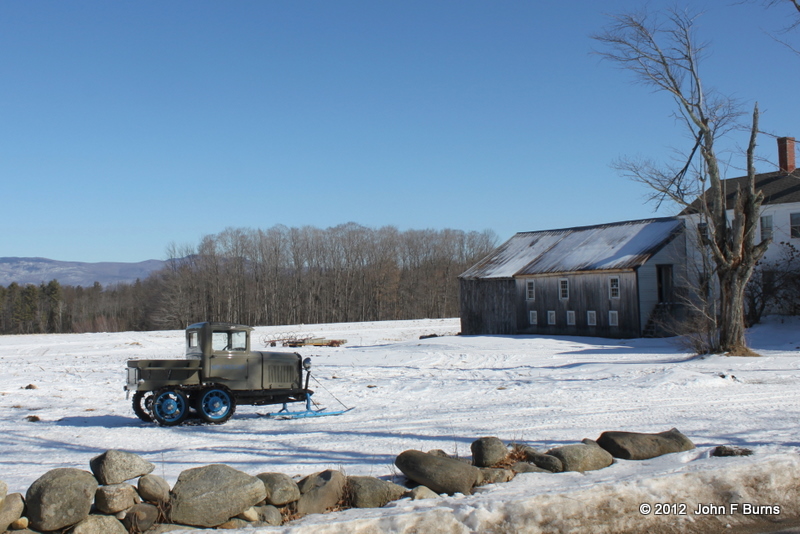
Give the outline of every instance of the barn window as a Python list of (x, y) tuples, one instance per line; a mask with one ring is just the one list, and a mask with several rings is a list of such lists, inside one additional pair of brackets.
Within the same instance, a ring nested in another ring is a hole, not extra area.
[(556, 312), (553, 310), (551, 310), (547, 312), (548, 325), (555, 325), (556, 323)]
[(570, 310), (566, 312), (567, 325), (575, 325), (576, 323), (575, 315), (575, 311)]
[(761, 230), (760, 231), (762, 241), (773, 238), (773, 215), (765, 215), (760, 217)]
[(597, 322), (597, 320), (596, 311), (587, 311), (587, 324), (590, 326), (596, 326)]
[(800, 213), (791, 213), (790, 216), (790, 234), (792, 238), (800, 238)]
[(620, 281), (619, 277), (610, 277), (608, 281), (609, 283), (609, 299), (620, 299)]
[(527, 300), (531, 301), (535, 300), (535, 281), (533, 280), (527, 280), (526, 283), (526, 296)]
[(529, 311), (529, 323), (532, 325), (537, 325), (538, 323), (538, 314), (536, 310), (533, 310)]
[(569, 279), (559, 279), (559, 297), (561, 300), (565, 300), (569, 299)]
[(619, 325), (618, 312), (616, 311), (609, 311), (609, 326), (617, 326)]

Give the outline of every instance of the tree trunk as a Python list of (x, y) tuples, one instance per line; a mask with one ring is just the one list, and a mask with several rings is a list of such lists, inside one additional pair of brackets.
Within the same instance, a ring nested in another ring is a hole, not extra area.
[(745, 334), (744, 307), (744, 291), (747, 282), (737, 275), (737, 271), (733, 269), (725, 272), (719, 272), (718, 280), (720, 284), (721, 302), (721, 316), (719, 338), (719, 350), (734, 355), (743, 355), (747, 352)]

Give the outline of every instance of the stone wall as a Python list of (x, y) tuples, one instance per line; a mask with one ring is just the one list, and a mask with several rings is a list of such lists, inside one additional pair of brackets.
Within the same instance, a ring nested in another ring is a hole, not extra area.
[(172, 489), (163, 478), (153, 475), (154, 465), (133, 453), (111, 450), (89, 460), (89, 471), (75, 468), (53, 469), (35, 481), (24, 496), (18, 493), (7, 494), (7, 485), (0, 480), (0, 532), (65, 532), (69, 534), (112, 534), (141, 533), (156, 534), (187, 527), (214, 528), (237, 528), (280, 525), (307, 515), (351, 508), (376, 508), (398, 499), (436, 498), (441, 494), (470, 494), (476, 486), (510, 481), (517, 473), (597, 470), (612, 464), (613, 458), (642, 459), (694, 448), (693, 442), (675, 429), (657, 434), (606, 432), (596, 441), (590, 440), (541, 452), (522, 444), (506, 444), (496, 437), (480, 438), (471, 444), (472, 460), (453, 458), (439, 450), (425, 452), (410, 450), (399, 454), (395, 463), (404, 476), (403, 485), (375, 477), (349, 476), (334, 470), (327, 470), (295, 480), (282, 473), (247, 474), (225, 465), (215, 464), (182, 471)]

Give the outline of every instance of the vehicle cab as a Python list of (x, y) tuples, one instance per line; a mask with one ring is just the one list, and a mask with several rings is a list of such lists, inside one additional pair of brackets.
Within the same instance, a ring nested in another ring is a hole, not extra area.
[(204, 359), (213, 356), (230, 356), (247, 354), (251, 352), (250, 341), (250, 334), (253, 328), (248, 326), (230, 323), (212, 322), (203, 322), (190, 325), (186, 330), (186, 359)]

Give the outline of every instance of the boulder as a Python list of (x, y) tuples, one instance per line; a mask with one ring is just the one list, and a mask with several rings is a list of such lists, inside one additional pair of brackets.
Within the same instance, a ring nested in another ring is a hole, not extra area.
[(434, 498), (438, 498), (439, 494), (436, 493), (424, 485), (421, 485), (414, 488), (408, 492), (408, 496), (413, 500), (427, 499)]
[(427, 452), (428, 454), (441, 457), (448, 458), (450, 457), (444, 450), (440, 449), (434, 449)]
[(24, 515), (17, 520), (11, 523), (9, 529), (13, 531), (20, 531), (20, 534), (29, 533), (34, 532), (28, 529), (29, 525), (29, 520)]
[(603, 432), (597, 441), (598, 445), (609, 452), (613, 457), (629, 460), (645, 460), (666, 454), (694, 449), (695, 445), (684, 435), (675, 428), (661, 433), (641, 433), (618, 431)]
[(135, 488), (128, 484), (112, 484), (114, 485), (103, 486), (99, 487), (95, 494), (95, 505), (99, 511), (105, 514), (113, 515), (117, 513), (132, 507), (139, 500)]
[(711, 456), (718, 457), (750, 456), (754, 453), (751, 449), (734, 446), (730, 446), (722, 445), (714, 448), (711, 452)]
[(536, 465), (526, 462), (521, 461), (515, 463), (511, 466), (511, 470), (516, 474), (529, 473), (550, 473), (550, 471), (536, 466)]
[(483, 478), (480, 485), (500, 483), (507, 482), (514, 478), (515, 474), (513, 470), (509, 469), (484, 467), (485, 468), (480, 468)]
[(4, 496), (5, 498), (0, 506), (0, 533), (5, 532), (9, 527), (13, 523), (21, 518), (24, 511), (25, 504), (21, 494), (17, 493)]
[(408, 478), (431, 489), (437, 493), (445, 493), (449, 494), (460, 493), (467, 495), (471, 493), (472, 489), (481, 478), (480, 470), (473, 466), (451, 458), (439, 457), (415, 450), (406, 450), (395, 459), (395, 464), (404, 474)]
[(259, 521), (258, 513), (255, 507), (251, 507), (246, 510), (240, 514), (235, 517), (251, 523)]
[(144, 475), (151, 473), (155, 468), (154, 464), (147, 461), (135, 454), (116, 450), (110, 450), (90, 460), (90, 467), (92, 472), (100, 483), (104, 485), (117, 484)]
[(221, 524), (265, 499), (266, 493), (264, 483), (259, 479), (225, 465), (215, 464), (186, 470), (180, 474), (171, 494), (171, 520), (176, 523), (205, 527), (213, 527)]
[(385, 506), (389, 502), (400, 499), (407, 492), (407, 488), (388, 481), (366, 476), (351, 476), (347, 478), (347, 487), (350, 500), (349, 504), (355, 508), (377, 508)]
[(301, 494), (297, 484), (291, 477), (282, 473), (263, 473), (256, 476), (264, 483), (267, 495), (266, 499), (267, 503), (276, 506), (281, 506), (299, 500)]
[(141, 503), (134, 506), (128, 510), (122, 522), (126, 529), (130, 532), (144, 532), (152, 527), (159, 520), (159, 511), (157, 507), (153, 505), (145, 503)]
[(128, 534), (128, 531), (122, 523), (113, 516), (101, 515), (96, 515), (92, 514), (69, 530), (67, 534)]
[(531, 463), (540, 468), (552, 472), (562, 472), (564, 469), (561, 461), (557, 457), (537, 451), (531, 447), (527, 446), (523, 446), (516, 449), (522, 452), (527, 462)]
[(258, 514), (260, 522), (271, 526), (278, 526), (282, 524), (283, 518), (279, 509), (271, 505), (256, 506), (255, 509)]
[(170, 488), (168, 483), (162, 478), (156, 475), (148, 474), (139, 478), (137, 485), (139, 496), (145, 501), (156, 503), (165, 503), (169, 502), (170, 496)]
[(605, 450), (592, 440), (585, 439), (579, 444), (568, 445), (552, 449), (546, 454), (557, 457), (561, 462), (565, 471), (572, 471), (583, 472), (605, 468), (613, 463), (613, 458), (610, 453)]
[(7, 491), (8, 489), (7, 485), (4, 481), (0, 480), (0, 507), (3, 503), (3, 501), (7, 495)]
[(77, 524), (88, 516), (98, 484), (94, 476), (87, 471), (71, 468), (58, 468), (47, 472), (30, 486), (26, 494), (25, 500), (27, 510), (26, 514), (34, 530), (47, 531), (57, 530)]
[(484, 437), (474, 441), (471, 445), (471, 450), (473, 457), (473, 464), (478, 467), (492, 467), (504, 461), (508, 455), (508, 449), (504, 443), (498, 438), (494, 437)]
[(302, 497), (297, 501), (297, 513), (302, 516), (309, 514), (322, 513), (337, 506), (343, 498), (346, 482), (345, 477), (341, 472), (333, 470), (328, 470), (310, 475), (301, 480), (298, 484)]

